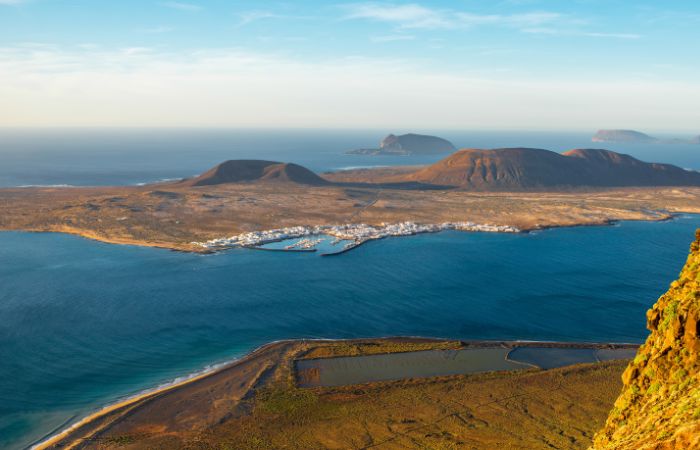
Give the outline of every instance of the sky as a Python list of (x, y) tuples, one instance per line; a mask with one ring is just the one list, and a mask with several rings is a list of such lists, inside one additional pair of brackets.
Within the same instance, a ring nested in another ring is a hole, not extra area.
[(700, 5), (699, 1), (543, 0), (462, 0), (421, 2), (252, 1), (198, 0), (186, 1), (0, 0), (0, 126), (147, 126), (182, 127), (400, 128), (579, 130), (614, 128), (700, 132)]

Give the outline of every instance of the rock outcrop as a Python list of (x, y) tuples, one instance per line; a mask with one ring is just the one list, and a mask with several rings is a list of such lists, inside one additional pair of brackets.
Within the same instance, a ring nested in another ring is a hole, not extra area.
[(611, 130), (600, 130), (591, 138), (592, 142), (632, 143), (649, 144), (700, 144), (700, 135), (689, 139), (687, 138), (657, 138), (635, 130), (621, 130), (613, 129)]
[(220, 164), (199, 176), (194, 178), (182, 181), (181, 184), (192, 186), (203, 186), (229, 183), (254, 182), (285, 182), (318, 186), (330, 183), (305, 167), (296, 164), (259, 160), (230, 160)]
[(643, 143), (652, 143), (657, 141), (657, 139), (644, 133), (633, 130), (611, 129), (606, 129), (602, 130), (598, 130), (592, 138), (592, 142), (625, 142), (632, 143), (630, 142)]
[(646, 449), (700, 449), (700, 230), (698, 230), (687, 261), (678, 279), (647, 313), (647, 326), (651, 332), (645, 343), (623, 374), (624, 387), (611, 412), (604, 428), (595, 437), (593, 449), (639, 450)]
[(375, 155), (420, 155), (443, 154), (453, 152), (457, 149), (452, 143), (442, 138), (434, 136), (409, 133), (398, 136), (390, 134), (380, 141), (380, 148), (369, 148), (353, 150), (346, 152), (350, 154)]

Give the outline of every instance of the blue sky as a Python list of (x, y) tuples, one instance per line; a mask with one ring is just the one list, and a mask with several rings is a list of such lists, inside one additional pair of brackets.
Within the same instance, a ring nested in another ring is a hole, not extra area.
[(267, 1), (132, 1), (108, 2), (45, 0), (0, 0), (0, 95), (10, 107), (0, 110), (0, 125), (70, 125), (363, 127), (408, 126), (455, 128), (497, 128), (576, 129), (616, 127), (690, 131), (699, 126), (700, 72), (697, 49), (700, 45), (700, 3), (694, 1), (526, 0), (399, 2)]

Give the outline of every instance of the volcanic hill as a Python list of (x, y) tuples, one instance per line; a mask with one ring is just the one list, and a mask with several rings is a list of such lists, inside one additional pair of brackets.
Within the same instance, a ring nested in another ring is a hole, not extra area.
[(261, 160), (229, 160), (218, 165), (195, 178), (184, 180), (178, 184), (186, 186), (207, 186), (231, 183), (256, 182), (284, 182), (316, 186), (326, 185), (328, 182), (305, 167), (291, 163), (285, 163)]
[(411, 173), (394, 176), (385, 181), (400, 182), (417, 182), (434, 185), (441, 185), (482, 191), (529, 190), (546, 189), (558, 187), (614, 187), (637, 186), (700, 186), (700, 173), (686, 170), (673, 165), (643, 162), (632, 157), (607, 150), (591, 149), (575, 149), (562, 154), (547, 150), (528, 148), (502, 148), (489, 150), (479, 149), (467, 149), (461, 150), (434, 164)]

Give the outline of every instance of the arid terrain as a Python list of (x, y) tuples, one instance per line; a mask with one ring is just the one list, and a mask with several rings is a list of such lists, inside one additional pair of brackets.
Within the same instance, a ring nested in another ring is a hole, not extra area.
[[(491, 151), (462, 150), (428, 167), (399, 167), (349, 171), (318, 175), (303, 167), (294, 164), (252, 160), (227, 161), (192, 179), (144, 186), (49, 188), (0, 188), (0, 230), (17, 230), (70, 233), (107, 242), (161, 247), (187, 251), (207, 251), (192, 243), (249, 232), (296, 226), (337, 225), (356, 223), (375, 225), (408, 221), (425, 224), (456, 222), (510, 226), (526, 231), (559, 226), (598, 225), (620, 220), (664, 220), (677, 213), (700, 213), (700, 187), (693, 184), (700, 175), (671, 166), (643, 163), (625, 155), (600, 151), (573, 151), (563, 155), (538, 149), (500, 149)], [(566, 170), (587, 170), (573, 186), (549, 184), (560, 182), (559, 165)], [(600, 172), (602, 182), (613, 184), (604, 187), (584, 185), (591, 176), (591, 167)], [(632, 187), (630, 183), (647, 184), (658, 179), (663, 186)], [(618, 181), (625, 186), (613, 187)]]
[(560, 226), (605, 224), (617, 220), (660, 220), (679, 212), (700, 213), (700, 188), (639, 188), (583, 190), (564, 192), (521, 192), (479, 193), (456, 190), (412, 190), (375, 187), (329, 186), (309, 186), (292, 183), (234, 183), (208, 186), (156, 185), (137, 187), (61, 188), (21, 188), (0, 190), (0, 230), (50, 231), (71, 233), (107, 242), (153, 246), (190, 251), (202, 251), (190, 243), (251, 231), (291, 226), (354, 223), (380, 224), (411, 220), (422, 224), (452, 221), (471, 221), (477, 223), (515, 226), (523, 230)]
[(300, 358), (388, 353), (433, 349), (453, 349), (468, 345), (457, 342), (398, 338), (382, 340), (309, 342), (289, 341), (265, 346), (238, 363), (214, 374), (153, 395), (148, 395), (98, 416), (64, 436), (51, 442), (52, 448), (114, 448), (135, 449), (158, 448), (292, 449), (333, 448), (493, 448), (497, 447), (520, 449), (543, 448), (578, 449), (588, 447), (596, 429), (600, 428), (621, 386), (620, 377), (626, 361), (587, 364), (547, 370), (527, 369), (514, 372), (498, 372), (371, 383), (341, 387), (304, 389), (296, 387), (293, 360)]

